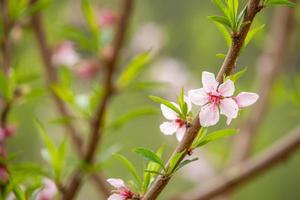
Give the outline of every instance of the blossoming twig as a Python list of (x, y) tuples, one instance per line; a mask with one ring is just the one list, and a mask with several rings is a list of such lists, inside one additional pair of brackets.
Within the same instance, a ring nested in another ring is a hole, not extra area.
[(230, 168), (210, 182), (209, 182), (203, 186), (195, 188), (192, 192), (186, 193), (182, 196), (177, 196), (170, 199), (172, 200), (208, 200), (218, 196), (238, 187), (244, 183), (252, 179), (274, 167), (282, 161), (286, 159), (294, 153), (299, 148), (300, 144), (300, 127), (297, 127), (292, 131), (278, 140), (278, 141), (262, 153), (259, 155), (248, 159)]
[[(245, 16), (243, 21), (248, 23), (243, 26), (238, 34), (234, 36), (232, 40), (232, 44), (228, 52), (220, 70), (217, 77), (217, 81), (220, 83), (223, 82), (224, 75), (230, 75), (234, 67), (241, 50), (250, 27), (255, 16), (260, 10), (260, 0), (249, 0), (248, 3), (247, 12)], [(196, 137), (198, 132), (201, 128), (199, 120), (199, 115), (193, 121), (191, 127), (187, 131), (182, 141), (179, 143), (171, 157), (170, 160), (178, 153), (184, 152), (181, 158), (178, 162), (179, 162), (183, 159), (193, 142)], [(155, 200), (158, 196), (168, 183), (171, 177), (162, 176), (158, 176), (157, 178), (146, 193), (142, 198), (142, 200)]]

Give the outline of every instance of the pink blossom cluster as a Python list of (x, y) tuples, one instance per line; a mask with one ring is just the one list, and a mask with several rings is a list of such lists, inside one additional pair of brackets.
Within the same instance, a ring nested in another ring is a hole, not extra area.
[(122, 179), (119, 179), (111, 178), (106, 181), (113, 186), (117, 190), (113, 190), (111, 195), (109, 196), (108, 200), (125, 200), (132, 199), (134, 197), (134, 193), (127, 187)]
[(57, 188), (55, 183), (51, 180), (47, 178), (43, 180), (43, 186), (42, 190), (39, 191), (37, 195), (36, 200), (50, 200), (54, 199), (55, 196), (57, 192)]

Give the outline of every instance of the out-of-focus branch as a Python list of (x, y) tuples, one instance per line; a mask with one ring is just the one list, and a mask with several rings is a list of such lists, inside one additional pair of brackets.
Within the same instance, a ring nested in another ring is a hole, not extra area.
[(257, 134), (259, 128), (264, 120), (268, 107), (270, 94), (275, 81), (280, 71), (283, 66), (284, 59), (287, 52), (287, 48), (291, 34), (293, 26), (293, 19), (294, 9), (289, 8), (285, 7), (281, 7), (276, 9), (273, 18), (269, 37), (267, 42), (266, 47), (261, 56), (258, 60), (257, 67), (258, 76), (259, 82), (259, 87), (258, 92), (260, 97), (258, 102), (255, 105), (247, 119), (245, 119), (240, 130), (240, 134), (237, 135), (234, 139), (234, 143), (232, 155), (233, 163), (236, 163), (241, 161), (248, 157), (252, 148), (254, 139)]
[(262, 173), (266, 172), (273, 167), (285, 160), (294, 153), (296, 152), (300, 145), (300, 127), (296, 127), (292, 132), (281, 138), (274, 144), (266, 150), (257, 156), (246, 160), (230, 168), (220, 175), (213, 180), (205, 184), (198, 187), (182, 196), (177, 196), (171, 199), (173, 200), (208, 200), (233, 190), (245, 183), (260, 175)]
[[(225, 59), (218, 74), (217, 79), (219, 82), (223, 82), (223, 75), (230, 75), (234, 67), (242, 48), (246, 37), (248, 33), (253, 20), (255, 16), (260, 10), (259, 0), (249, 0), (248, 3), (247, 12), (244, 18), (244, 22), (247, 22), (242, 28), (239, 33), (234, 36), (232, 41), (232, 45), (228, 51)], [(178, 163), (183, 159), (193, 142), (196, 137), (198, 132), (201, 128), (199, 120), (199, 115), (193, 120), (191, 127), (187, 131), (182, 141), (178, 145), (172, 155), (169, 161), (178, 153), (184, 152), (182, 156)], [(142, 200), (155, 200), (166, 186), (168, 183), (171, 177), (168, 177), (161, 175), (156, 178), (156, 179), (144, 196), (143, 195)]]
[[(87, 150), (85, 154), (84, 159), (87, 164), (92, 164), (98, 148), (102, 138), (102, 135), (104, 119), (109, 101), (114, 93), (114, 89), (113, 76), (116, 69), (116, 65), (118, 61), (121, 49), (123, 45), (125, 37), (126, 32), (129, 25), (129, 19), (131, 15), (134, 1), (132, 0), (123, 0), (122, 12), (117, 31), (113, 43), (113, 49), (112, 56), (106, 60), (107, 64), (107, 72), (105, 81), (104, 85), (105, 89), (104, 95), (102, 100), (99, 104), (94, 117), (91, 122), (91, 132), (88, 141)], [(73, 176), (62, 199), (67, 200), (73, 199), (76, 195), (82, 182), (82, 179), (85, 173), (80, 169), (75, 171)]]
[(10, 26), (8, 8), (8, 0), (1, 0), (1, 5), (2, 23), (3, 29), (1, 45), (2, 47), (2, 63), (3, 71), (5, 74), (8, 73), (8, 70), (10, 66), (10, 56), (11, 58), (10, 51), (10, 45), (9, 38)]
[[(48, 87), (57, 81), (56, 71), (51, 60), (51, 51), (49, 46), (42, 22), (41, 17), (39, 13), (35, 13), (31, 19), (31, 23), (37, 42), (39, 46), (40, 51), (45, 70), (45, 74), (47, 79), (47, 83)], [(70, 135), (73, 145), (78, 154), (82, 157), (84, 156), (83, 141), (78, 132), (76, 127), (74, 127), (71, 123), (67, 123), (65, 128)], [(92, 177), (94, 181), (103, 195), (108, 196), (110, 191), (109, 187), (101, 174), (96, 175), (98, 176), (94, 175)], [(64, 117), (69, 117), (70, 115), (63, 101), (54, 93), (50, 89), (51, 94), (60, 114)], [(31, 3), (34, 4), (38, 0), (32, 0)]]

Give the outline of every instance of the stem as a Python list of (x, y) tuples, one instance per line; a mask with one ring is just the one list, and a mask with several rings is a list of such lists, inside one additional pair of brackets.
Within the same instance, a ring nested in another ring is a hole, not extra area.
[[(42, 57), (42, 61), (44, 65), (45, 72), (48, 88), (57, 81), (56, 72), (55, 68), (51, 60), (51, 52), (44, 29), (40, 14), (35, 12), (31, 19), (31, 25), (37, 41), (40, 51)], [(81, 158), (84, 156), (83, 147), (83, 141), (76, 127), (69, 123), (65, 123), (65, 127), (67, 131), (70, 135), (73, 146)], [(50, 90), (52, 97), (61, 116), (68, 118), (70, 115), (63, 101), (51, 90)], [(102, 173), (97, 175), (93, 175), (92, 177), (98, 188), (106, 196), (108, 196), (110, 192), (110, 189), (105, 182)], [(38, 1), (36, 0), (31, 0), (31, 5)]]
[(197, 187), (192, 192), (186, 193), (182, 196), (171, 198), (173, 200), (208, 200), (230, 191), (238, 187), (274, 167), (278, 164), (285, 160), (294, 153), (296, 152), (300, 145), (300, 127), (297, 127), (291, 132), (281, 138), (274, 144), (266, 150), (257, 156), (246, 160), (230, 168), (223, 173), (215, 179), (209, 182), (203, 187)]
[[(232, 41), (232, 45), (229, 50), (225, 59), (218, 74), (217, 79), (220, 83), (223, 81), (223, 75), (230, 75), (234, 67), (241, 50), (243, 46), (244, 42), (253, 20), (256, 14), (258, 13), (260, 0), (249, 0), (248, 3), (247, 13), (244, 18), (244, 22), (250, 22), (246, 24)], [(177, 153), (184, 152), (180, 160), (179, 158), (178, 164), (180, 163), (188, 151), (197, 135), (197, 134), (201, 127), (199, 121), (199, 114), (193, 121), (192, 125), (187, 131), (182, 141), (178, 145), (169, 160), (167, 166), (170, 161)], [(159, 195), (168, 183), (171, 177), (158, 176), (150, 188), (145, 194), (142, 198), (142, 200), (155, 200)]]
[(1, 0), (1, 11), (2, 15), (3, 33), (2, 32), (3, 36), (1, 43), (2, 47), (2, 58), (3, 64), (2, 62), (3, 68), (4, 75), (5, 74), (7, 74), (10, 66), (10, 56), (11, 58), (10, 52), (10, 48), (9, 33), (10, 31), (8, 7), (8, 0)]
[[(103, 128), (104, 119), (108, 105), (109, 101), (114, 93), (113, 76), (116, 69), (116, 65), (120, 56), (120, 52), (125, 40), (125, 36), (129, 23), (129, 19), (131, 15), (133, 7), (133, 0), (124, 0), (123, 3), (121, 16), (117, 31), (114, 39), (112, 56), (107, 60), (107, 71), (105, 83), (105, 90), (104, 95), (102, 100), (98, 106), (95, 116), (91, 122), (91, 133), (88, 140), (88, 144), (86, 153), (84, 157), (85, 162), (90, 165), (94, 162), (95, 155), (101, 141)], [(68, 200), (73, 199), (76, 195), (81, 185), (84, 173), (79, 167), (75, 172), (65, 193), (62, 198), (64, 200)]]

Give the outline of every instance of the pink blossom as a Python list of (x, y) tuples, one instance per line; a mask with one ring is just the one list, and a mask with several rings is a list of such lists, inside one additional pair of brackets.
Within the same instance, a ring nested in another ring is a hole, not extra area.
[[(164, 122), (160, 125), (160, 129), (163, 134), (167, 135), (171, 135), (175, 133), (176, 133), (176, 137), (178, 141), (181, 141), (185, 133), (187, 128), (187, 124), (185, 120), (186, 119), (181, 119), (181, 117), (173, 110), (166, 106), (162, 104), (161, 105), (161, 110), (164, 117), (171, 121)], [(187, 97), (184, 98), (184, 99), (187, 104), (188, 109), (188, 113), (191, 109), (191, 103)], [(173, 102), (171, 103), (178, 108), (180, 111), (180, 109), (179, 105)]]
[(10, 137), (14, 135), (16, 131), (16, 127), (13, 125), (9, 125), (9, 126), (2, 128), (4, 127), (0, 127), (0, 142), (2, 142), (9, 137)]
[(52, 180), (48, 179), (44, 179), (43, 184), (44, 182), (44, 188), (37, 194), (37, 198), (35, 199), (40, 200), (52, 200), (55, 196), (57, 192), (57, 188), (56, 185)]
[(200, 122), (201, 126), (206, 127), (214, 125), (219, 121), (220, 114), (224, 114), (227, 118), (227, 124), (229, 125), (232, 119), (236, 118), (238, 114), (239, 108), (243, 108), (251, 105), (255, 103), (259, 97), (256, 93), (242, 92), (236, 97), (233, 96), (235, 89), (234, 82), (228, 79), (224, 83), (220, 84), (218, 82), (215, 78), (215, 75), (209, 72), (202, 72), (202, 80), (203, 88), (195, 89), (189, 91), (189, 97), (192, 103), (202, 107), (199, 114)]
[(76, 66), (76, 71), (75, 71), (79, 78), (83, 80), (87, 80), (95, 76), (97, 73), (99, 69), (99, 66), (97, 62), (91, 60), (87, 60), (82, 62)]
[(117, 179), (111, 178), (106, 181), (117, 189), (113, 191), (113, 193), (109, 196), (108, 200), (125, 200), (132, 199), (134, 195), (134, 193), (127, 187), (122, 179)]
[(8, 181), (9, 177), (9, 175), (6, 168), (5, 167), (0, 165), (0, 183), (4, 183)]
[(62, 43), (58, 45), (58, 46), (54, 51), (53, 55), (52, 56), (52, 60), (55, 66), (62, 66), (71, 67), (78, 63), (79, 61), (79, 56), (75, 50), (74, 47), (73, 43), (69, 41), (66, 41)]
[(117, 22), (118, 18), (118, 17), (113, 11), (109, 10), (102, 10), (99, 17), (99, 25), (102, 27), (107, 27), (112, 26)]

